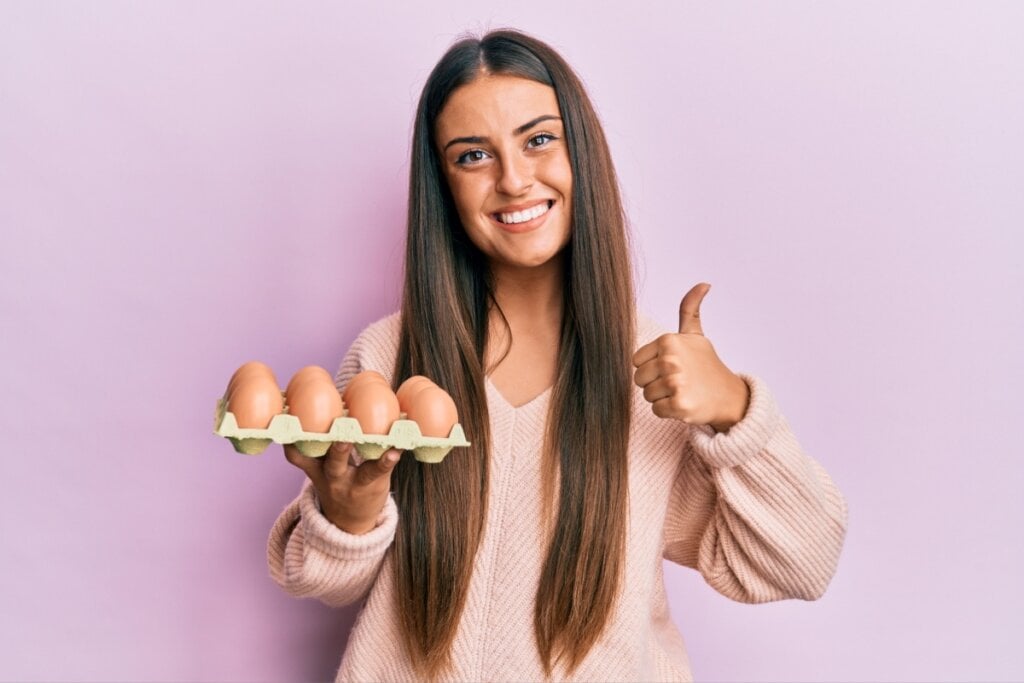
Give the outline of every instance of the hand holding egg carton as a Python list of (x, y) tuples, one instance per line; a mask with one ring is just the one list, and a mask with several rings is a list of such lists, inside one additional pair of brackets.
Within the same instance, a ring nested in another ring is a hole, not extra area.
[(317, 366), (304, 367), (293, 376), (283, 394), (271, 369), (263, 363), (255, 361), (244, 364), (234, 374), (223, 397), (217, 401), (214, 433), (229, 439), (237, 452), (259, 455), (271, 442), (294, 445), (302, 454), (311, 457), (322, 457), (334, 442), (353, 443), (363, 459), (377, 459), (389, 448), (413, 451), (417, 461), (439, 463), (452, 448), (469, 446), (461, 427), (454, 402), (448, 394), (426, 377), (414, 376), (403, 382), (396, 394), (380, 373), (365, 370), (350, 381), (343, 396), (339, 394), (328, 372)]

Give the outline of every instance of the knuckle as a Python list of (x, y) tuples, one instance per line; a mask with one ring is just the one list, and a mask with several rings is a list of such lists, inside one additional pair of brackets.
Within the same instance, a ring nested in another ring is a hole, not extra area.
[(659, 359), (659, 370), (665, 375), (676, 373), (682, 370), (682, 363), (677, 354), (673, 353), (664, 356)]
[(345, 461), (335, 458), (325, 458), (323, 462), (323, 470), (325, 475), (333, 479), (342, 477), (347, 469), (347, 464)]
[(695, 415), (695, 407), (692, 401), (685, 397), (680, 397), (677, 402), (677, 408), (680, 414), (688, 424), (692, 421)]

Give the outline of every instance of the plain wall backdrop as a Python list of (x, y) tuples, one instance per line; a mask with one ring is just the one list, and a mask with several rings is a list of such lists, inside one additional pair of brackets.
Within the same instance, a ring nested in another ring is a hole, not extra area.
[(702, 310), (705, 331), (728, 366), (765, 378), (807, 452), (827, 468), (849, 499), (850, 529), (837, 576), (821, 601), (749, 606), (728, 602), (688, 569), (666, 567), (669, 596), (699, 679), (713, 681), (1022, 680), (1024, 451), (1016, 431), (1023, 411), (1024, 285), (1024, 4), (913, 2), (803, 3), (555, 3), (524, 0), (499, 10), (479, 2), (38, 2), (0, 1), (0, 303), (3, 454), (0, 464), (0, 678), (7, 680), (297, 681), (332, 678), (355, 613), (287, 597), (268, 577), (264, 548), (270, 525), (303, 481), (275, 446), (257, 457), (242, 456), (212, 434), (214, 405), (233, 369), (253, 357), (269, 362), (284, 382), (298, 367), (316, 363), (334, 370), (357, 331), (398, 306), (411, 119), (420, 88), (441, 53), (461, 32), (514, 25), (554, 44), (581, 74), (606, 126), (632, 225), (641, 308), (671, 328), (682, 293), (701, 279), (714, 284)]

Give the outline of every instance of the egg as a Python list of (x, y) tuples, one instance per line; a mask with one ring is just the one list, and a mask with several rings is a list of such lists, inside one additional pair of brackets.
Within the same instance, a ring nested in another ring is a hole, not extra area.
[(348, 387), (345, 394), (345, 403), (348, 408), (348, 416), (354, 418), (359, 422), (363, 434), (387, 435), (394, 421), (399, 418), (400, 410), (396, 395), (385, 382), (365, 381), (353, 386)]
[(290, 414), (297, 417), (303, 430), (307, 432), (325, 433), (329, 431), (335, 419), (343, 415), (344, 409), (342, 398), (334, 385), (329, 373), (321, 368), (315, 368), (321, 372), (309, 371), (303, 378), (293, 377), (286, 392), (286, 400)]
[(329, 372), (320, 366), (311, 365), (302, 368), (293, 375), (285, 391), (286, 395), (299, 385), (309, 380), (320, 381), (325, 380), (333, 386), (333, 379)]
[(407, 412), (407, 419), (415, 421), (424, 436), (443, 438), (447, 438), (458, 421), (457, 409), (453, 400), (449, 394), (438, 386), (424, 388), (415, 394)]
[(379, 372), (368, 370), (359, 373), (351, 379), (345, 388), (343, 398), (347, 405), (350, 401), (349, 394), (363, 383), (378, 383), (390, 387), (385, 378)]
[(234, 414), (237, 423), (240, 428), (266, 429), (274, 416), (281, 413), (283, 409), (283, 399), (280, 389), (272, 375), (258, 373), (240, 378), (233, 388), (226, 408)]
[(237, 369), (230, 379), (224, 394), (225, 400), (229, 399), (232, 392), (239, 383), (249, 377), (262, 376), (269, 377), (276, 385), (276, 379), (270, 367), (262, 362), (256, 361), (251, 361), (244, 364)]
[(413, 397), (421, 390), (428, 387), (436, 386), (436, 384), (427, 377), (420, 375), (414, 375), (403, 382), (398, 389), (396, 394), (398, 399), (401, 411), (407, 413)]

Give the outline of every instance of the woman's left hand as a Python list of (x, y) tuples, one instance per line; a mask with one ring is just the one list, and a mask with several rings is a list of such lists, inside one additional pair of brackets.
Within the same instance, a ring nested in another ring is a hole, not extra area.
[(744, 416), (749, 400), (749, 388), (744, 380), (730, 370), (719, 358), (710, 341), (704, 336), (700, 320), (700, 304), (711, 287), (708, 283), (699, 283), (683, 297), (679, 312), (679, 332), (666, 334), (637, 350), (633, 357), (635, 383), (643, 389), (645, 399), (651, 403), (653, 412), (659, 417), (676, 419), (692, 425), (709, 425), (719, 432), (727, 431)]

